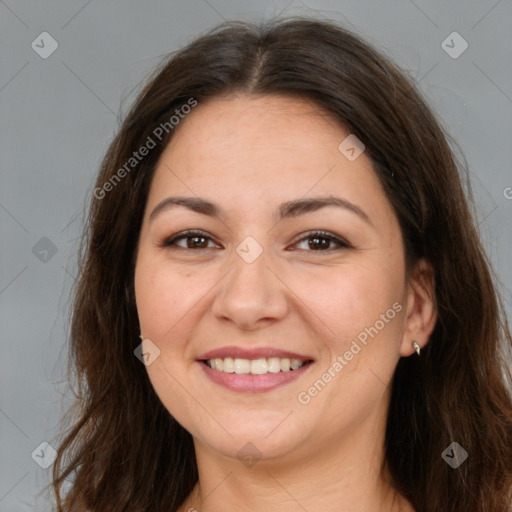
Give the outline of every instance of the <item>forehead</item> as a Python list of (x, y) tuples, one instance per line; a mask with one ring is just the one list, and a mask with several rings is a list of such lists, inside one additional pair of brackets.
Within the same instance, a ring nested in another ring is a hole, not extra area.
[(257, 203), (281, 202), (309, 195), (337, 194), (367, 205), (367, 210), (378, 216), (384, 213), (378, 209), (390, 210), (369, 158), (364, 153), (351, 162), (337, 148), (351, 133), (329, 114), (314, 103), (303, 99), (276, 95), (266, 96), (235, 95), (215, 98), (197, 106), (181, 121), (158, 163), (150, 192), (149, 205), (154, 204), (172, 193), (210, 197), (215, 202), (224, 200), (234, 207), (238, 204), (242, 210)]
[(294, 161), (309, 154), (317, 160), (322, 151), (337, 150), (339, 134), (349, 134), (333, 117), (313, 102), (303, 99), (275, 95), (263, 96), (233, 95), (216, 98), (199, 105), (184, 119), (168, 147), (168, 153), (174, 153), (177, 158), (183, 150), (195, 148), (194, 154), (187, 153), (187, 159), (194, 161), (210, 157), (219, 157), (225, 162), (242, 159), (245, 154), (252, 160), (257, 158), (258, 162), (271, 156), (270, 164), (278, 156), (285, 160)]

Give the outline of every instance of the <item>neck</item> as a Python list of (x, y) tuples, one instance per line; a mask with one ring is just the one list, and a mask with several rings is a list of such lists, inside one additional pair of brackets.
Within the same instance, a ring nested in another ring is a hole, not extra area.
[(296, 450), (279, 459), (267, 460), (263, 458), (250, 468), (240, 461), (221, 456), (195, 438), (199, 475), (199, 482), (179, 511), (220, 512), (235, 510), (242, 512), (284, 512), (301, 510), (334, 510), (344, 512), (415, 512), (409, 502), (394, 489), (387, 469), (384, 464), (384, 428), (378, 435), (375, 426), (375, 418), (367, 418), (367, 423), (351, 432), (343, 432), (336, 440), (330, 439), (324, 441), (317, 439), (308, 440), (315, 448), (300, 452)]

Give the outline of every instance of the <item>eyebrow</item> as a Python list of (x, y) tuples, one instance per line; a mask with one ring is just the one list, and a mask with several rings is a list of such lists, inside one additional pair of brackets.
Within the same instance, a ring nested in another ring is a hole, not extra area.
[[(278, 214), (278, 221), (295, 217), (319, 210), (326, 207), (337, 207), (342, 208), (355, 214), (367, 223), (374, 226), (368, 216), (360, 207), (345, 199), (334, 196), (328, 196), (326, 197), (319, 197), (305, 198), (289, 201), (279, 205)], [(176, 206), (182, 206), (194, 212), (204, 215), (221, 219), (224, 212), (219, 206), (205, 199), (197, 197), (167, 197), (157, 204), (149, 216), (149, 221), (151, 221), (158, 215)]]

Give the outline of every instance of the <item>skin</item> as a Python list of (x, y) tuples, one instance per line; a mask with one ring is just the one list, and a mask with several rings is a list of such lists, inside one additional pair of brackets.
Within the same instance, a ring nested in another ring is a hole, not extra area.
[[(289, 97), (232, 95), (201, 103), (182, 121), (159, 161), (150, 189), (137, 252), (135, 288), (141, 331), (161, 352), (147, 368), (151, 382), (166, 408), (193, 436), (198, 462), (199, 482), (180, 510), (208, 512), (226, 510), (280, 512), (303, 510), (350, 511), (413, 511), (411, 505), (394, 490), (383, 460), (384, 431), (390, 396), (389, 384), (399, 357), (417, 357), (411, 343), (425, 347), (436, 320), (431, 267), (421, 260), (406, 281), (404, 247), (398, 221), (365, 153), (350, 162), (337, 148), (350, 132), (311, 102)], [(310, 356), (315, 362), (300, 378), (271, 391), (260, 393), (235, 393), (209, 381), (196, 359), (201, 353), (228, 345), (248, 347), (277, 347)], [(297, 395), (311, 387), (367, 326), (372, 326), (396, 302), (403, 307), (308, 404), (299, 403)], [(347, 199), (366, 213), (369, 223), (347, 209), (328, 207), (277, 222), (275, 215), (279, 204), (298, 198), (329, 195)], [(175, 206), (149, 220), (150, 211), (167, 196), (203, 197), (223, 208), (222, 220)], [(161, 242), (186, 229), (202, 230), (209, 237), (198, 250), (187, 238), (177, 242), (181, 247), (160, 247)], [(248, 235), (255, 239), (264, 252), (249, 265), (235, 250)], [(313, 230), (324, 230), (349, 242), (350, 249), (331, 243), (324, 249), (306, 235)], [(240, 461), (236, 453), (250, 441), (262, 457), (250, 467)]]

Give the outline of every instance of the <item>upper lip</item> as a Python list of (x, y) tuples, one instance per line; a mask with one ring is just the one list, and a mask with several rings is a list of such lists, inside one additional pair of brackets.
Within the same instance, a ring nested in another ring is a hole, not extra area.
[(273, 357), (282, 358), (297, 359), (303, 361), (312, 361), (311, 357), (289, 351), (279, 349), (270, 347), (265, 347), (248, 349), (235, 346), (227, 346), (212, 350), (201, 355), (196, 359), (201, 360), (206, 360), (219, 358), (223, 359), (228, 357), (244, 359), (252, 359), (269, 358)]

